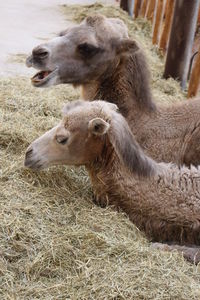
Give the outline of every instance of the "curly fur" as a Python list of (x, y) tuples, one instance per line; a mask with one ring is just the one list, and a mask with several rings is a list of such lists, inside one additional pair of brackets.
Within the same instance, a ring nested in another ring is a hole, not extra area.
[[(180, 251), (187, 249), (184, 255), (189, 258), (195, 256), (200, 258), (200, 251), (187, 248), (192, 245), (200, 246), (200, 169), (195, 167), (187, 168), (165, 163), (158, 163), (147, 156), (136, 141), (124, 117), (116, 111), (116, 106), (108, 102), (100, 101), (89, 102), (85, 101), (70, 102), (65, 106), (63, 119), (59, 124), (32, 143), (27, 150), (25, 161), (25, 165), (34, 169), (42, 168), (56, 164), (85, 165), (89, 173), (96, 197), (96, 202), (103, 206), (110, 204), (126, 212), (129, 217), (147, 236), (152, 241), (180, 245), (166, 245), (167, 250), (176, 249)], [(159, 243), (156, 247), (161, 247)], [(181, 245), (187, 246), (181, 248)]]
[[(172, 244), (164, 247), (170, 251), (174, 249), (184, 253), (184, 256), (189, 260), (198, 262), (200, 257), (200, 248), (189, 248), (190, 245), (200, 245), (200, 169), (193, 167), (189, 168), (185, 167), (180, 168), (176, 165), (163, 163), (157, 163), (145, 155), (133, 136), (127, 123), (123, 117), (116, 112), (113, 112), (110, 126), (104, 146), (104, 150), (98, 160), (87, 166), (96, 196), (96, 201), (102, 206), (110, 204), (126, 212), (130, 219), (136, 224), (138, 228), (145, 232), (148, 238), (152, 241)], [(181, 244), (188, 247), (180, 247)]]

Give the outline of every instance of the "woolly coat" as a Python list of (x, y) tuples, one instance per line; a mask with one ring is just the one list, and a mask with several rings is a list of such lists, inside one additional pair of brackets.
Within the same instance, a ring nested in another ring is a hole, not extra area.
[(124, 126), (121, 126), (122, 122), (122, 116), (117, 118), (114, 125), (118, 132), (113, 141), (112, 132), (106, 142), (101, 156), (96, 160), (91, 165), (87, 166), (95, 194), (95, 200), (102, 206), (109, 204), (124, 211), (138, 228), (145, 232), (148, 237), (153, 241), (176, 243), (183, 245), (200, 245), (200, 169), (193, 167), (189, 168), (185, 167), (180, 168), (176, 165), (163, 163), (157, 163), (147, 156), (144, 153), (134, 138), (124, 119)]

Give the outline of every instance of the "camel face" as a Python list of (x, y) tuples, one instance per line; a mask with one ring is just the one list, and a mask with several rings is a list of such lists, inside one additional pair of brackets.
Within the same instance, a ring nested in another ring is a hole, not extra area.
[(32, 84), (37, 87), (45, 87), (62, 83), (82, 84), (97, 80), (101, 76), (106, 73), (116, 56), (116, 46), (120, 40), (128, 38), (127, 28), (121, 20), (112, 18), (107, 18), (101, 15), (97, 15), (92, 17), (88, 17), (79, 25), (73, 26), (62, 32), (60, 36), (55, 38), (44, 44), (42, 44), (33, 49), (32, 55), (28, 57), (26, 62), (28, 67), (33, 67), (40, 70), (32, 79)]
[(86, 165), (95, 160), (101, 153), (105, 140), (105, 135), (110, 126), (108, 122), (109, 117), (113, 109), (116, 110), (116, 105), (98, 101), (90, 102), (76, 101), (65, 106), (63, 120), (56, 126), (34, 141), (28, 148), (26, 152), (25, 162), (25, 166), (36, 170), (45, 168), (51, 165)]

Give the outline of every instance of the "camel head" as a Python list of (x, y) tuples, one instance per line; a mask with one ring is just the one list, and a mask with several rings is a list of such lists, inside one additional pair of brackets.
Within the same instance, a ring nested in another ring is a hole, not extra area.
[(136, 43), (128, 39), (128, 32), (124, 22), (117, 18), (107, 18), (101, 15), (88, 16), (82, 23), (70, 27), (55, 38), (46, 43), (40, 45), (34, 48), (31, 55), (27, 59), (26, 63), (28, 67), (34, 67), (40, 71), (32, 78), (32, 84), (37, 87), (45, 87), (65, 83), (71, 83), (76, 85), (88, 83), (95, 81), (102, 77), (108, 76), (110, 70), (119, 64), (119, 55), (126, 52), (130, 48), (138, 49)]
[(154, 163), (151, 159), (146, 156), (136, 141), (126, 121), (122, 115), (117, 112), (118, 108), (115, 104), (99, 100), (93, 101), (83, 101), (79, 100), (65, 105), (63, 112), (64, 115), (62, 121), (56, 126), (34, 141), (27, 149), (25, 159), (25, 166), (34, 169), (42, 169), (52, 165), (83, 165), (90, 166), (105, 159), (107, 153), (113, 153), (115, 156), (114, 162), (123, 165), (131, 172), (141, 176), (149, 176), (155, 172)]
[(52, 165), (86, 165), (92, 162), (100, 155), (105, 142), (105, 138), (106, 134), (109, 129), (111, 116), (113, 111), (117, 110), (117, 105), (102, 101), (87, 102), (89, 101), (75, 101), (66, 105), (63, 110), (63, 120), (56, 126), (34, 141), (28, 148), (26, 152), (25, 162), (25, 166), (34, 169), (42, 169)]

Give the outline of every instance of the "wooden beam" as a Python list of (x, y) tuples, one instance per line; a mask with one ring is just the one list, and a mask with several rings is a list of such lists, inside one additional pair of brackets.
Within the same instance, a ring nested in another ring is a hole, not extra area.
[(135, 0), (128, 0), (129, 11), (129, 15), (132, 16), (133, 16), (133, 13)]
[(151, 21), (152, 22), (153, 22), (154, 16), (154, 12), (156, 4), (156, 0), (149, 0), (147, 11), (146, 18), (147, 16), (147, 19)]
[(197, 24), (200, 25), (200, 9), (199, 7), (198, 17)]
[(190, 59), (197, 21), (200, 0), (181, 1), (177, 0), (175, 4), (174, 12), (173, 17), (168, 49), (164, 73), (164, 78), (172, 77), (181, 81), (181, 87), (184, 89), (186, 86), (188, 72)]
[(128, 0), (121, 0), (120, 3), (120, 8), (121, 8), (126, 11), (128, 12)]
[(134, 9), (134, 16), (136, 19), (139, 15), (140, 10), (142, 2), (142, 0), (135, 0)]
[(140, 16), (144, 18), (145, 17), (147, 8), (148, 0), (143, 0), (141, 8)]
[(131, 15), (132, 17), (133, 13), (134, 0), (121, 0), (120, 3), (120, 8), (121, 8), (129, 13), (129, 15)]
[(152, 41), (153, 44), (158, 44), (158, 42), (160, 30), (162, 20), (163, 12), (164, 0), (157, 0), (156, 11), (156, 13), (154, 25)]
[(169, 4), (169, 1), (167, 0), (165, 0), (164, 10), (163, 15), (163, 21), (165, 19), (168, 8)]
[(165, 53), (166, 49), (167, 49), (167, 45), (169, 37), (169, 33), (170, 33), (172, 19), (174, 6), (174, 0), (167, 0), (166, 4), (165, 17), (164, 27), (163, 28), (160, 40), (159, 48)]
[(196, 58), (195, 64), (192, 71), (189, 83), (188, 94), (188, 98), (193, 97), (197, 95), (198, 89), (200, 85), (200, 47)]

